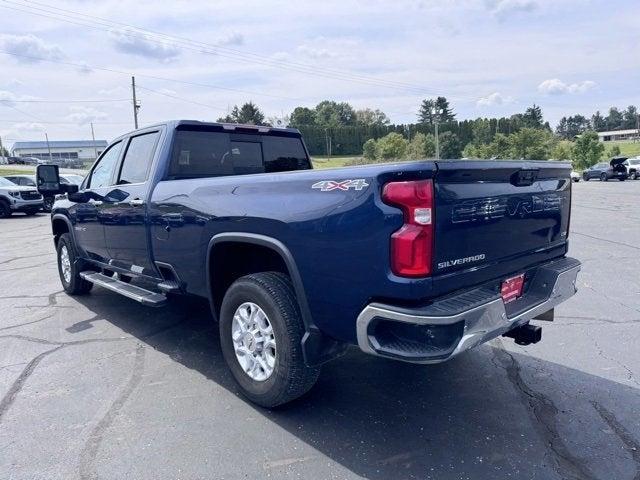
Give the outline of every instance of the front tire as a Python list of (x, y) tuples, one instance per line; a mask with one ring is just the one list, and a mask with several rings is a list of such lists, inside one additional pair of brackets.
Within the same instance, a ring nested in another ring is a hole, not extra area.
[(82, 295), (88, 293), (94, 285), (80, 277), (78, 268), (77, 259), (71, 238), (68, 233), (64, 233), (60, 237), (57, 244), (57, 250), (58, 268), (61, 282), (65, 292), (71, 295)]
[(12, 212), (9, 205), (4, 201), (0, 199), (0, 218), (7, 218), (11, 216)]
[(286, 275), (276, 272), (263, 272), (245, 276), (235, 281), (227, 291), (222, 303), (219, 326), (222, 354), (243, 394), (253, 402), (264, 407), (271, 408), (287, 403), (304, 394), (315, 384), (320, 372), (319, 368), (308, 367), (304, 362), (301, 341), (305, 331), (301, 313), (291, 281)]
[(600, 176), (600, 181), (604, 181), (604, 182), (608, 181), (608, 177), (607, 177), (606, 173), (602, 173)]
[(43, 211), (47, 213), (51, 212), (54, 202), (55, 201), (54, 197), (45, 197), (43, 201)]

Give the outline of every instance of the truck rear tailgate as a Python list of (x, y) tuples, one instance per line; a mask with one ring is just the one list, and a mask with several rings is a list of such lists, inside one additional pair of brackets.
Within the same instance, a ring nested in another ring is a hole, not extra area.
[(474, 161), (439, 161), (435, 185), (435, 243), (433, 272), (435, 277), (465, 276), (455, 274), (470, 273), (470, 283), (493, 279), (505, 272), (514, 272), (534, 263), (565, 254), (569, 222), (571, 197), (570, 164), (557, 162)]

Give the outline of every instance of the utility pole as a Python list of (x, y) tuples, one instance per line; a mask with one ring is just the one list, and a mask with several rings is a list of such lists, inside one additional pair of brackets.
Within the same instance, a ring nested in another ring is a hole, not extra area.
[(439, 120), (440, 110), (434, 108), (432, 112), (434, 117), (435, 132), (436, 154), (436, 159), (438, 160), (440, 159), (439, 138), (438, 126)]
[(92, 136), (94, 153), (94, 160), (97, 159), (97, 149), (95, 144), (95, 140), (94, 127), (92, 121), (90, 124), (91, 128), (91, 132)]
[(138, 129), (138, 111), (140, 107), (140, 106), (136, 98), (136, 94), (135, 77), (133, 76), (131, 77), (132, 83), (132, 99), (134, 118), (134, 123), (135, 129)]
[(45, 131), (45, 135), (48, 151), (49, 160), (50, 164), (54, 162), (52, 162), (52, 157), (51, 150), (48, 137), (48, 135)]

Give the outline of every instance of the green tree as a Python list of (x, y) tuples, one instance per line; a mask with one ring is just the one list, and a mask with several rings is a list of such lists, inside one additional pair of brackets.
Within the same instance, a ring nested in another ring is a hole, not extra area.
[(364, 143), (363, 148), (363, 157), (368, 160), (375, 160), (376, 156), (376, 150), (377, 146), (376, 141), (375, 139), (369, 139)]
[(613, 145), (607, 152), (607, 157), (610, 158), (618, 156), (622, 155), (621, 154), (621, 150), (619, 146), (617, 145)]
[(607, 116), (605, 120), (606, 122), (606, 126), (607, 130), (615, 130), (623, 128), (623, 114), (615, 107), (611, 107)]
[(599, 140), (597, 133), (589, 130), (578, 137), (574, 144), (572, 160), (577, 168), (585, 169), (597, 163), (602, 155), (605, 149), (604, 145)]
[(556, 160), (567, 161), (571, 160), (573, 155), (573, 143), (569, 141), (565, 140), (557, 143), (553, 150), (551, 154), (552, 158)]
[(590, 129), (590, 120), (580, 114), (568, 117), (562, 117), (556, 129), (556, 134), (564, 139), (573, 140), (578, 135)]
[(532, 128), (536, 129), (543, 128), (544, 124), (543, 116), (542, 112), (541, 107), (534, 104), (534, 105), (526, 109), (525, 113), (521, 116), (522, 120), (523, 127), (528, 128)]
[[(419, 123), (431, 125), (435, 123), (437, 117), (438, 123), (446, 123), (455, 121), (455, 115), (452, 110), (446, 97), (439, 96), (435, 99), (427, 99), (423, 100), (419, 109), (418, 117), (419, 119)], [(434, 108), (438, 113), (434, 113)]]
[(293, 127), (298, 128), (302, 126), (308, 126), (315, 125), (315, 111), (307, 107), (296, 107), (291, 114), (289, 124)]
[(393, 159), (404, 159), (408, 146), (408, 142), (400, 133), (393, 132), (377, 140), (376, 145), (376, 158), (386, 160)]
[(606, 130), (607, 126), (606, 119), (601, 115), (599, 111), (595, 111), (597, 112), (591, 117), (591, 127), (596, 131), (602, 131)]
[(344, 126), (352, 126), (356, 124), (356, 116), (355, 111), (351, 105), (345, 102), (338, 102), (326, 100), (319, 103), (315, 108), (315, 124), (320, 127), (329, 128), (334, 128)]
[(229, 123), (247, 124), (254, 125), (266, 125), (265, 117), (262, 111), (252, 102), (244, 103), (240, 108), (237, 105), (233, 107), (231, 113), (224, 117), (218, 118), (218, 122)]
[(379, 127), (388, 125), (391, 122), (385, 113), (378, 109), (373, 110), (369, 108), (358, 110), (355, 112), (356, 120), (357, 124), (361, 126), (368, 127)]
[(439, 135), (440, 158), (447, 159), (456, 159), (461, 158), (463, 149), (460, 141), (457, 135), (450, 131), (446, 131)]
[(511, 152), (514, 158), (518, 159), (537, 160), (543, 160), (549, 158), (552, 150), (555, 145), (555, 138), (549, 131), (533, 128), (524, 128), (519, 131), (509, 136), (511, 148)]
[(427, 135), (417, 132), (409, 142), (406, 155), (408, 159), (416, 160), (418, 159), (433, 158), (435, 155), (435, 138), (432, 134)]
[(633, 105), (629, 105), (623, 113), (623, 125), (622, 125), (624, 129), (632, 129), (637, 128), (638, 122), (638, 113), (637, 108)]
[(493, 138), (493, 129), (490, 120), (484, 119), (479, 118), (473, 122), (472, 129), (473, 143), (477, 145), (490, 144)]

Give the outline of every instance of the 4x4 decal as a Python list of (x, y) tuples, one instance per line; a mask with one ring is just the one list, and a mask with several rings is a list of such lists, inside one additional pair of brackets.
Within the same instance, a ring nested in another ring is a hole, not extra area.
[(326, 180), (317, 182), (312, 185), (312, 189), (318, 189), (323, 192), (338, 190), (346, 191), (352, 188), (359, 191), (369, 186), (365, 179), (354, 179), (352, 180), (346, 180), (340, 181)]

